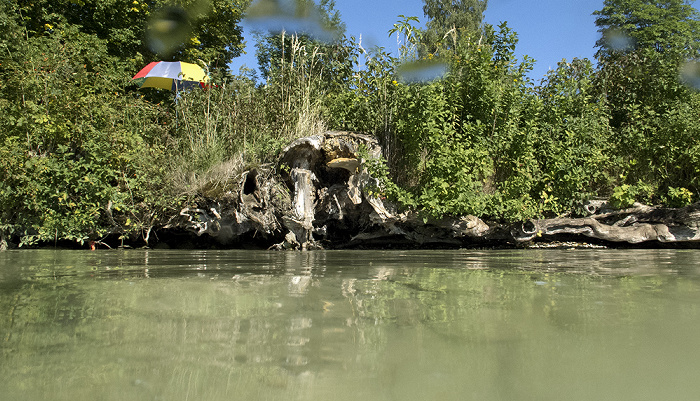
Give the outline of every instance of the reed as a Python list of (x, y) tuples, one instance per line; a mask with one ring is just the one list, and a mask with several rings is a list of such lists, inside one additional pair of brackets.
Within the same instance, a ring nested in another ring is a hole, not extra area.
[(322, 117), (321, 101), (323, 94), (321, 88), (320, 47), (310, 46), (298, 37), (293, 35), (287, 38), (291, 44), (276, 68), (271, 71), (265, 84), (258, 84), (252, 79), (242, 76), (230, 77), (216, 81), (211, 89), (186, 91), (178, 93), (175, 104), (176, 124), (173, 147), (175, 151), (171, 159), (171, 182), (175, 192), (191, 196), (197, 195), (214, 196), (231, 189), (237, 182), (236, 177), (244, 170), (258, 165), (275, 162), (283, 147), (297, 138), (325, 132), (326, 124)]

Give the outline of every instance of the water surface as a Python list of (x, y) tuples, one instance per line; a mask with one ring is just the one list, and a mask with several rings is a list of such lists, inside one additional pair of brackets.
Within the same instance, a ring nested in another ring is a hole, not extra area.
[(700, 250), (335, 251), (323, 252), (193, 251), (23, 251), (0, 252), (0, 400), (21, 400), (483, 400), (696, 400), (700, 391), (697, 377), (700, 370)]

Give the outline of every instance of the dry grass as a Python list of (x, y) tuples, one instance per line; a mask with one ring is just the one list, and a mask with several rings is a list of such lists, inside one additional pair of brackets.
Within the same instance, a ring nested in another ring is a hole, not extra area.
[(229, 192), (236, 193), (240, 184), (240, 175), (245, 171), (246, 166), (240, 153), (232, 158), (222, 162), (214, 164), (204, 171), (200, 173), (193, 170), (187, 166), (183, 166), (173, 169), (171, 177), (171, 182), (174, 190), (178, 193), (190, 196), (200, 195), (209, 198), (219, 197)]
[(192, 91), (180, 93), (176, 107), (178, 115), (176, 142), (180, 152), (172, 161), (171, 185), (176, 193), (191, 196), (215, 197), (224, 194), (238, 184), (238, 178), (245, 169), (258, 165), (274, 162), (282, 149), (296, 138), (324, 133), (327, 129), (322, 117), (321, 95), (318, 88), (321, 77), (318, 72), (319, 56), (319, 47), (308, 48), (296, 37), (292, 37), (289, 58), (281, 60), (282, 64), (265, 86), (256, 87), (255, 83), (239, 77), (207, 91)]

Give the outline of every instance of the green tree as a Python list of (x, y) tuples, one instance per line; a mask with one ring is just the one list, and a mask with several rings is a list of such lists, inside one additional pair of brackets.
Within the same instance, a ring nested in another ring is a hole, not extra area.
[(15, 15), (25, 31), (27, 37), (43, 36), (59, 26), (62, 22), (79, 27), (79, 31), (106, 41), (108, 53), (119, 58), (123, 62), (130, 63), (132, 68), (139, 68), (147, 62), (162, 59), (193, 61), (200, 59), (217, 69), (226, 70), (232, 59), (240, 54), (243, 48), (242, 33), (239, 23), (249, 0), (54, 0), (10, 0), (8, 12)]
[(603, 9), (593, 13), (596, 17), (596, 25), (601, 33), (601, 37), (596, 44), (599, 50), (596, 55), (600, 60), (622, 51), (645, 49), (651, 49), (659, 53), (670, 52), (679, 54), (686, 58), (693, 58), (700, 55), (700, 16), (689, 0), (605, 0)]
[[(293, 55), (292, 44), (305, 48), (309, 51), (318, 48), (317, 54), (327, 62), (341, 54), (338, 39), (344, 35), (346, 29), (339, 12), (335, 8), (335, 0), (320, 0), (319, 4), (315, 4), (313, 0), (294, 0), (294, 10), (286, 12), (282, 10), (277, 10), (283, 17), (293, 19), (299, 26), (284, 27), (286, 26), (271, 27), (276, 31), (256, 31), (256, 56), (261, 73), (265, 79), (269, 78), (275, 69), (279, 69), (282, 64), (293, 62)], [(280, 17), (273, 13), (268, 18)], [(302, 28), (296, 32), (294, 28)], [(312, 30), (316, 32), (306, 32)], [(318, 63), (322, 65), (326, 63)]]
[(598, 85), (606, 96), (611, 109), (611, 126), (618, 128), (630, 123), (636, 108), (649, 109), (654, 113), (661, 113), (669, 107), (668, 102), (687, 101), (690, 92), (678, 80), (679, 69), (684, 62), (699, 55), (700, 35), (700, 14), (685, 0), (606, 0), (602, 10), (594, 12), (601, 36), (597, 43), (600, 68)]
[(587, 198), (601, 194), (608, 190), (610, 182), (611, 163), (610, 156), (612, 148), (607, 105), (594, 84), (596, 71), (591, 61), (587, 59), (575, 59), (570, 62), (563, 60), (558, 64), (558, 69), (550, 71), (537, 89), (542, 105), (537, 117), (538, 134), (535, 141), (535, 145), (543, 191), (558, 199), (560, 208), (557, 212), (570, 211), (581, 205)]
[(612, 147), (619, 180), (617, 193), (621, 193), (620, 188), (629, 188), (629, 192), (638, 194), (641, 201), (660, 201), (669, 188), (697, 188), (698, 153), (698, 125), (693, 115), (698, 113), (698, 93), (683, 84), (679, 78), (681, 68), (688, 60), (700, 56), (700, 15), (688, 0), (605, 0), (603, 9), (594, 13), (601, 37), (597, 43), (599, 66), (594, 85), (602, 95), (608, 108)]
[(130, 64), (110, 52), (109, 40), (82, 30), (83, 26), (69, 22), (63, 14), (45, 13), (42, 25), (25, 12), (36, 3), (2, 2), (0, 11), (3, 33), (0, 43), (0, 78), (4, 84), (0, 88), (0, 231), (21, 237), (23, 242), (68, 240), (80, 242), (99, 239), (109, 234), (148, 237), (149, 229), (163, 216), (164, 204), (173, 201), (163, 191), (164, 144), (167, 139), (170, 118), (165, 112), (168, 108), (145, 101), (141, 96), (124, 90), (130, 83)]
[(419, 49), (419, 56), (424, 57), (430, 54), (438, 53), (440, 49), (447, 49), (454, 48), (457, 41), (463, 37), (471, 37), (473, 41), (479, 39), (475, 37), (480, 36), (483, 23), (484, 13), (487, 7), (488, 0), (424, 0), (423, 14), (428, 18), (425, 29), (421, 31), (420, 36), (421, 45)]
[[(518, 36), (503, 23), (497, 30), (489, 26), (483, 28), (483, 41), (459, 40), (453, 51), (445, 52), (441, 59), (448, 67), (446, 74), (429, 82), (405, 82), (395, 77), (383, 86), (380, 81), (392, 79), (378, 74), (365, 78), (377, 90), (376, 94), (366, 93), (363, 81), (357, 85), (357, 99), (349, 104), (370, 111), (381, 110), (382, 103), (392, 102), (394, 106), (390, 110), (388, 137), (383, 141), (389, 169), (375, 164), (371, 166), (383, 179), (381, 188), (388, 195), (433, 217), (467, 214), (512, 220), (531, 217), (542, 212), (555, 210), (553, 205), (539, 205), (542, 186), (538, 182), (538, 167), (534, 152), (534, 140), (537, 136), (536, 124), (537, 100), (525, 76), (531, 67), (531, 60), (518, 61), (514, 54)], [(414, 32), (409, 19), (405, 19), (394, 27), (401, 33)], [(394, 65), (405, 60), (387, 60)], [(365, 121), (382, 121), (371, 117)], [(387, 91), (385, 98), (377, 95)]]

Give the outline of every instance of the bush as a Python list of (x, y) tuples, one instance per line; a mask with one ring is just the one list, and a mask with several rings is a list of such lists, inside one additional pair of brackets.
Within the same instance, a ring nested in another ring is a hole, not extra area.
[(97, 240), (108, 234), (147, 237), (149, 230), (158, 220), (162, 207), (169, 203), (161, 192), (162, 183), (163, 144), (168, 132), (161, 127), (169, 122), (161, 107), (124, 93), (125, 74), (107, 53), (104, 42), (69, 25), (57, 26), (50, 34), (15, 43), (3, 60), (2, 77), (6, 83), (1, 90), (3, 111), (0, 115), (2, 164), (0, 171), (0, 224), (22, 237), (23, 243), (42, 241), (71, 240), (81, 243), (87, 240)]
[(693, 200), (693, 193), (689, 190), (685, 188), (679, 188), (669, 187), (667, 201), (667, 203), (669, 206), (678, 208), (687, 206), (691, 204)]

